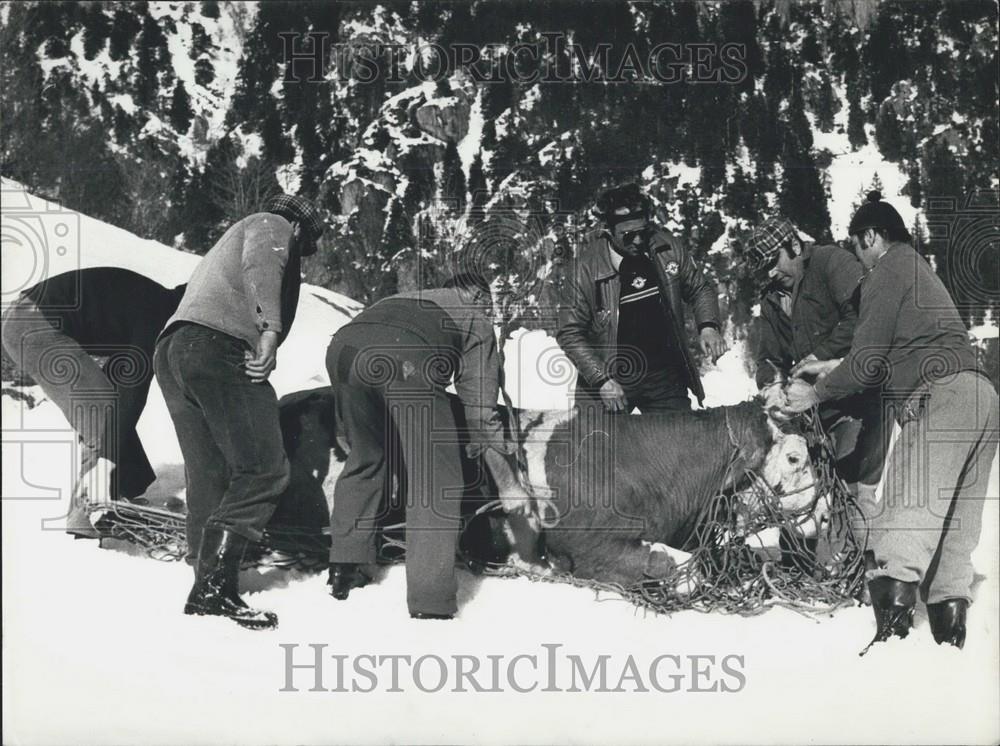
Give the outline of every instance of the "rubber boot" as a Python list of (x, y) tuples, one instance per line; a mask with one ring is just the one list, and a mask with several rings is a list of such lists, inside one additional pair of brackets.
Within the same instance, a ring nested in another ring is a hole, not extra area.
[(886, 641), (892, 637), (906, 638), (913, 624), (913, 615), (917, 597), (918, 584), (914, 582), (905, 582), (886, 576), (879, 576), (867, 582), (876, 621), (876, 636), (859, 655), (864, 655), (873, 644)]
[(271, 629), (277, 626), (278, 619), (274, 613), (250, 608), (238, 595), (238, 576), (242, 559), (248, 543), (247, 539), (226, 529), (214, 526), (204, 528), (195, 572), (196, 578), (184, 609), (184, 614), (224, 616), (247, 628), (254, 629)]
[(955, 598), (932, 604), (927, 605), (928, 618), (934, 639), (939, 644), (948, 643), (960, 649), (964, 646), (966, 634), (966, 616), (969, 603), (966, 598)]
[(338, 600), (345, 600), (352, 589), (362, 587), (368, 584), (371, 579), (361, 571), (357, 563), (330, 563), (327, 583), (331, 586), (331, 595)]

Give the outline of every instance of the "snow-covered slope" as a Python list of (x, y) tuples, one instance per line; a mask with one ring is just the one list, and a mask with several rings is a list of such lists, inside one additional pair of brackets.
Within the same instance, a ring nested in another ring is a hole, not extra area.
[[(974, 558), (980, 574), (965, 651), (934, 646), (922, 611), (913, 635), (856, 656), (874, 630), (869, 608), (852, 608), (815, 619), (777, 608), (751, 619), (685, 612), (666, 617), (643, 614), (622, 601), (567, 586), (460, 575), (460, 615), (451, 623), (414, 622), (406, 614), (404, 569), (391, 567), (378, 584), (356, 591), (343, 604), (330, 599), (322, 576), (306, 577), (279, 572), (245, 577), (243, 585), (260, 590), (251, 601), (279, 613), (282, 626), (274, 633), (251, 633), (223, 620), (184, 617), (180, 611), (192, 577), (189, 567), (99, 549), (93, 542), (71, 540), (49, 522), (66, 506), (74, 470), (66, 424), (52, 404), (44, 401), (32, 409), (3, 396), (3, 592), (4, 742), (21, 744), (445, 742), (678, 743), (998, 742), (998, 719), (998, 500), (987, 501), (983, 538)], [(50, 272), (111, 263), (141, 271), (166, 284), (184, 281), (198, 258), (152, 244), (83, 216), (63, 215), (76, 228), (80, 259), (59, 254), (57, 241), (41, 253), (28, 254), (25, 210), (45, 218), (56, 210), (3, 182), (3, 297), (45, 258)], [(280, 393), (324, 383), (323, 354), (329, 336), (358, 306), (337, 294), (306, 287), (293, 334), (282, 348), (275, 381)], [(559, 406), (573, 380), (544, 334), (519, 332), (506, 354), (513, 394), (524, 406)], [(141, 430), (162, 481), (154, 490), (178, 490), (184, 479), (172, 428), (158, 396), (153, 396)], [(705, 379), (711, 401), (732, 401), (750, 388), (737, 351)], [(570, 655), (578, 655), (589, 673), (607, 655), (605, 690), (571, 691)], [(456, 656), (476, 657), (483, 693), (456, 677)], [(323, 664), (322, 691), (313, 691), (314, 669), (287, 669), (287, 655), (297, 665)], [(720, 675), (720, 663), (726, 656), (742, 677)], [(396, 654), (399, 665), (398, 686), (393, 686), (390, 658)], [(377, 671), (377, 687), (361, 674), (353, 666)], [(346, 656), (340, 690), (335, 656)], [(994, 461), (990, 495), (1000, 494)], [(547, 663), (551, 651), (557, 658), (552, 681)], [(441, 665), (450, 673), (437, 693)]]

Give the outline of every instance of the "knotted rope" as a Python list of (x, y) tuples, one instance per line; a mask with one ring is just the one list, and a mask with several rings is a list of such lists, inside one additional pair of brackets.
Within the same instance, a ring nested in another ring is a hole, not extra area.
[[(834, 449), (814, 412), (806, 416), (809, 437), (818, 453), (814, 459), (816, 498), (799, 511), (782, 510), (779, 496), (755, 471), (744, 471), (742, 475), (750, 488), (738, 493), (720, 492), (701, 510), (690, 545), (694, 547), (690, 557), (666, 577), (626, 586), (507, 565), (487, 567), (487, 574), (569, 584), (619, 596), (638, 606), (662, 613), (688, 609), (754, 615), (778, 605), (804, 613), (824, 613), (854, 602), (862, 593), (864, 547), (855, 535), (855, 527), (864, 524), (864, 518), (846, 484), (834, 471)], [(734, 484), (740, 460), (738, 442), (726, 423), (733, 448), (723, 484)], [(814, 538), (805, 538), (801, 529), (804, 522), (814, 519), (822, 500), (828, 504)], [(754, 538), (769, 530), (780, 535), (779, 547), (754, 546)]]
[[(854, 602), (862, 593), (864, 546), (855, 535), (855, 528), (865, 520), (846, 484), (834, 471), (834, 450), (815, 413), (806, 416), (808, 434), (817, 453), (814, 459), (816, 499), (798, 511), (783, 511), (779, 496), (756, 472), (742, 471), (743, 480), (734, 479), (741, 467), (735, 436), (729, 431), (734, 446), (722, 484), (749, 483), (748, 489), (736, 493), (720, 491), (702, 508), (691, 540), (692, 554), (668, 576), (628, 586), (582, 579), (569, 575), (509, 565), (486, 564), (484, 574), (502, 577), (525, 577), (538, 582), (563, 583), (613, 595), (658, 613), (689, 609), (753, 615), (777, 605), (805, 613), (824, 613)], [(148, 557), (163, 560), (182, 560), (186, 555), (185, 516), (171, 511), (118, 501), (92, 507), (100, 515), (94, 522), (103, 537), (124, 540), (143, 548)], [(307, 569), (325, 566), (328, 549), (320, 533), (269, 531), (257, 552), (247, 558), (247, 565)], [(402, 562), (407, 544), (401, 536), (405, 523), (383, 527), (379, 561)], [(801, 526), (817, 513), (819, 500), (828, 503), (814, 539), (803, 537)], [(765, 547), (755, 537), (768, 530), (780, 534), (779, 547)], [(472, 517), (501, 510), (499, 500), (482, 505)]]

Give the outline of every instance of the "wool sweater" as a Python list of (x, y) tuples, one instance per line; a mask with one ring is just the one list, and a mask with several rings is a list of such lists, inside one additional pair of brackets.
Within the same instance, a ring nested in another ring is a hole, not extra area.
[(851, 348), (840, 364), (815, 386), (821, 400), (844, 397), (880, 385), (887, 394), (905, 398), (921, 386), (957, 372), (978, 369), (977, 357), (971, 345), (966, 327), (943, 283), (926, 260), (907, 244), (894, 243), (862, 280), (859, 315)]
[(289, 262), (293, 225), (283, 217), (268, 213), (255, 213), (234, 224), (202, 259), (192, 275), (177, 311), (169, 320), (167, 327), (179, 322), (197, 323), (246, 341), (252, 349), (256, 349), (263, 331), (277, 331), (283, 340), (287, 334), (295, 308), (282, 303), (283, 295), (297, 299), (300, 278), (296, 276), (283, 283), (285, 270)]

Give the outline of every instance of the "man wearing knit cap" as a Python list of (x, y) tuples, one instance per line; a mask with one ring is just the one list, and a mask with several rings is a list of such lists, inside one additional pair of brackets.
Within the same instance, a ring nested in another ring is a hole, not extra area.
[(248, 543), (261, 540), (262, 532), (289, 480), (289, 470), (279, 425), (277, 397), (267, 378), (275, 367), (277, 349), (292, 327), (299, 294), (301, 257), (315, 253), (324, 222), (315, 207), (300, 197), (281, 195), (230, 228), (200, 262), (192, 276), (176, 313), (170, 318), (158, 342), (154, 358), (155, 372), (177, 432), (185, 463), (189, 560), (196, 563), (196, 579), (185, 607), (186, 614), (226, 616), (249, 628), (269, 628), (278, 624), (274, 614), (249, 608), (239, 597), (237, 581), (240, 563)]
[(971, 555), (979, 540), (990, 465), (997, 448), (1000, 408), (996, 391), (980, 370), (966, 328), (945, 287), (927, 261), (912, 248), (912, 240), (898, 212), (873, 191), (851, 221), (849, 232), (857, 255), (869, 273), (862, 282), (859, 316), (851, 349), (841, 361), (816, 361), (802, 365), (798, 373), (820, 376), (815, 386), (796, 379), (789, 387), (787, 412), (801, 412), (820, 402), (846, 397), (875, 386), (882, 386), (886, 398), (898, 401), (896, 416), (902, 430), (889, 458), (881, 510), (873, 519), (867, 577), (877, 628), (873, 643), (909, 634), (918, 592), (925, 603), (934, 640), (963, 647), (973, 574)]
[[(793, 224), (779, 215), (758, 225), (747, 242), (744, 255), (757, 284), (763, 291), (755, 350), (756, 380), (759, 389), (788, 378), (798, 364), (819, 360), (840, 359), (850, 348), (857, 319), (856, 293), (863, 274), (863, 267), (852, 253), (836, 245), (804, 244)], [(820, 413), (823, 423), (840, 443), (855, 440), (850, 455), (838, 462), (838, 472), (848, 482), (863, 508), (874, 503), (874, 495), (881, 476), (885, 450), (880, 401), (877, 389), (837, 401), (824, 403)]]

